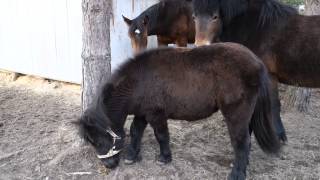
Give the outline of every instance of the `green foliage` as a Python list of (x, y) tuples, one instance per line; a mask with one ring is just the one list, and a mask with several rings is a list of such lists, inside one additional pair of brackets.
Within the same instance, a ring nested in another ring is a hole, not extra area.
[(303, 4), (304, 4), (304, 0), (280, 0), (283, 2), (287, 4), (293, 5), (296, 6)]

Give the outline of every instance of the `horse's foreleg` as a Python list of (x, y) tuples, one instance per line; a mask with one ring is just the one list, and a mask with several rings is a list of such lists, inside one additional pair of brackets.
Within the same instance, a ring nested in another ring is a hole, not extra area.
[(127, 154), (125, 159), (125, 163), (127, 164), (131, 164), (139, 160), (140, 160), (139, 154), (141, 145), (141, 141), (143, 134), (144, 131), (147, 125), (147, 122), (144, 117), (139, 117), (135, 116), (133, 121), (130, 127), (130, 137), (131, 135), (130, 143), (127, 150)]
[(278, 81), (276, 77), (272, 77), (271, 80), (270, 94), (271, 100), (271, 108), (272, 112), (273, 120), (277, 134), (280, 140), (284, 142), (288, 141), (287, 140), (286, 133), (280, 116), (281, 106), (279, 95), (278, 85)]
[(171, 151), (169, 145), (169, 139), (170, 141), (168, 127), (167, 122), (167, 118), (162, 115), (162, 113), (157, 113), (157, 115), (148, 116), (147, 119), (148, 123), (149, 122), (153, 129), (157, 140), (160, 146), (160, 154), (157, 160), (157, 162), (161, 164), (165, 164), (171, 162), (172, 160)]
[(179, 37), (176, 42), (177, 46), (182, 47), (187, 47), (188, 41), (187, 37)]
[(157, 39), (158, 47), (167, 47), (168, 45), (168, 41), (167, 43), (168, 40), (161, 36), (157, 36)]

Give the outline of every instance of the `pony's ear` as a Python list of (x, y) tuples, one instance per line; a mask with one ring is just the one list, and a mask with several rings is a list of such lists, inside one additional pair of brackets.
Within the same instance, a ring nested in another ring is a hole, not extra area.
[(244, 12), (248, 9), (249, 4), (248, 0), (224, 0), (220, 1), (220, 10), (223, 17), (223, 20), (228, 23), (229, 22), (235, 17), (238, 15), (239, 15)]
[(141, 22), (145, 25), (147, 25), (149, 22), (149, 17), (147, 15), (143, 18), (143, 22)]
[(129, 19), (123, 15), (122, 16), (122, 17), (125, 23), (129, 26), (132, 24), (132, 20)]

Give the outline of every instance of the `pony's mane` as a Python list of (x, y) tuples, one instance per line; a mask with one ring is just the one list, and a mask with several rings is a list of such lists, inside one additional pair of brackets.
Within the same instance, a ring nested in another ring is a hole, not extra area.
[(277, 0), (264, 0), (261, 2), (260, 9), (259, 19), (258, 26), (260, 27), (264, 27), (274, 23), (276, 23), (280, 20), (285, 19), (290, 16), (293, 15), (298, 14), (298, 11), (293, 7), (285, 4)]

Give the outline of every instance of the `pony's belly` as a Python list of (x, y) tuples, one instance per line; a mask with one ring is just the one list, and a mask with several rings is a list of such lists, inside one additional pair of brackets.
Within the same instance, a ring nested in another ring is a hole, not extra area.
[(190, 108), (174, 108), (175, 110), (174, 112), (173, 110), (169, 116), (169, 118), (173, 119), (177, 119), (189, 121), (193, 121), (202, 119), (206, 118), (210, 116), (214, 113), (217, 112), (218, 108), (216, 107), (209, 106), (209, 105), (205, 107), (199, 107), (200, 105), (198, 107)]

